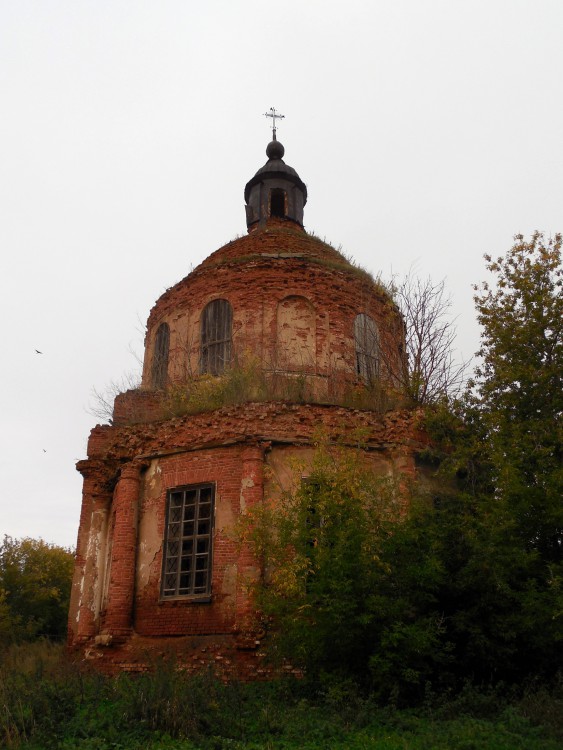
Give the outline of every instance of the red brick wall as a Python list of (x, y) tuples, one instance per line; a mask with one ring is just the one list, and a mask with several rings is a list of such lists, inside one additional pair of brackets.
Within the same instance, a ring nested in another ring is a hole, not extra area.
[(136, 389), (127, 391), (117, 395), (114, 402), (113, 417), (113, 423), (117, 425), (122, 424), (140, 424), (157, 420), (162, 419), (161, 394), (157, 391)]
[(368, 449), (380, 450), (392, 447), (406, 447), (410, 450), (425, 443), (426, 438), (419, 425), (421, 413), (407, 410), (392, 411), (385, 414), (329, 405), (313, 404), (294, 404), (279, 402), (265, 402), (228, 406), (216, 410), (143, 425), (119, 426), (98, 426), (92, 430), (88, 444), (89, 459), (101, 459), (109, 465), (119, 466), (119, 462), (128, 461), (136, 456), (164, 454), (206, 447), (261, 440), (300, 444), (312, 442), (316, 431), (322, 426), (330, 439), (358, 444), (353, 432), (360, 428)]
[[(414, 453), (426, 440), (418, 425), (419, 415), (409, 411), (380, 414), (331, 406), (270, 403), (236, 405), (207, 413), (143, 425), (95, 427), (89, 442), (89, 459), (78, 466), (86, 477), (78, 559), (70, 620), (70, 644), (77, 647), (84, 643), (84, 653), (105, 668), (136, 668), (144, 663), (142, 654), (133, 657), (131, 649), (142, 642), (144, 649), (160, 651), (160, 641), (181, 636), (183, 656), (195, 665), (210, 662), (234, 670), (239, 655), (249, 676), (265, 675), (260, 657), (247, 652), (257, 647), (253, 627), (254, 610), (246, 585), (260, 570), (250, 551), (238, 547), (232, 531), (241, 510), (260, 500), (264, 492), (276, 496), (270, 477), (290, 476), (293, 458), (310, 456), (319, 425), (323, 425), (327, 439), (357, 445), (355, 433), (359, 427), (376, 471), (386, 475), (393, 471), (409, 476), (414, 472)], [(211, 603), (182, 600), (160, 601), (160, 588), (167, 490), (180, 485), (214, 482), (216, 486)], [(106, 570), (104, 550), (111, 550), (112, 568)], [(139, 522), (135, 537), (131, 524), (137, 511)], [(132, 471), (140, 469), (138, 491)], [(270, 467), (265, 481), (262, 476), (265, 463)], [(101, 541), (103, 528), (110, 537)], [(134, 538), (136, 542), (134, 565), (132, 555)], [(131, 608), (130, 626), (126, 621)], [(101, 587), (106, 580), (106, 594)], [(116, 485), (112, 500), (111, 488)]]
[[(260, 459), (249, 453), (250, 446), (283, 447), (290, 453), (301, 450), (299, 446), (311, 446), (316, 438), (318, 429), (322, 425), (328, 439), (354, 445), (357, 441), (356, 432), (361, 429), (366, 450), (399, 467), (404, 474), (413, 472), (413, 452), (424, 444), (424, 435), (418, 427), (418, 414), (408, 411), (379, 414), (333, 406), (287, 404), (283, 403), (254, 403), (228, 407), (211, 412), (148, 424), (117, 427), (99, 426), (92, 431), (89, 443), (89, 460), (80, 462), (79, 468), (85, 475), (83, 509), (80, 529), (76, 588), (80, 589), (79, 577), (85, 574), (87, 557), (92, 554), (93, 542), (89, 537), (96, 498), (113, 513), (122, 501), (120, 485), (124, 480), (122, 466), (128, 467), (132, 462), (142, 467), (138, 497), (139, 541), (136, 566), (138, 578), (135, 602), (136, 624), (144, 631), (154, 626), (168, 632), (175, 626), (163, 625), (168, 616), (166, 612), (178, 609), (178, 605), (158, 604), (166, 492), (171, 487), (204, 482), (216, 482), (216, 514), (213, 589), (219, 602), (234, 597), (232, 586), (228, 595), (224, 584), (226, 566), (237, 563), (237, 553), (230, 531), (240, 511), (240, 503), (256, 502), (260, 495), (257, 467)], [(175, 613), (172, 617), (192, 632), (201, 632), (201, 615), (195, 611), (213, 610), (212, 619), (222, 631), (232, 626), (237, 612), (200, 605), (192, 605), (189, 615)], [(133, 519), (131, 504), (137, 501), (128, 493), (124, 500), (129, 518)], [(127, 520), (125, 528), (129, 545), (131, 521)], [(111, 490), (117, 481), (117, 489), (110, 509)], [(113, 558), (120, 555), (119, 548), (113, 550)], [(102, 528), (99, 522), (94, 528), (97, 534)]]
[[(134, 629), (141, 635), (190, 635), (210, 633), (231, 633), (236, 627), (236, 580), (237, 551), (232, 528), (233, 521), (239, 515), (242, 472), (241, 447), (199, 451), (155, 460), (152, 471), (160, 473), (160, 481), (156, 490), (146, 481), (142, 495), (139, 534), (146, 548), (139, 548), (138, 560), (137, 587), (135, 600)], [(213, 540), (212, 603), (202, 603), (195, 600), (160, 600), (160, 593), (163, 545), (165, 523), (166, 491), (171, 488), (201, 483), (215, 483), (215, 516)], [(234, 580), (226, 581), (226, 572), (229, 567), (234, 569), (231, 574)], [(140, 575), (140, 570), (144, 565), (148, 568)]]
[[(157, 302), (150, 313), (147, 328), (143, 386), (149, 387), (155, 335), (159, 325), (164, 321), (169, 324), (171, 333), (169, 375), (171, 382), (178, 382), (198, 372), (199, 356), (200, 316), (205, 305), (214, 298), (226, 298), (233, 307), (233, 340), (236, 357), (241, 361), (247, 352), (259, 358), (265, 368), (277, 367), (287, 349), (287, 340), (279, 341), (278, 306), (287, 297), (304, 298), (316, 317), (313, 349), (310, 353), (315, 374), (326, 376), (335, 371), (347, 371), (353, 378), (355, 370), (354, 319), (358, 313), (367, 313), (377, 322), (381, 337), (382, 359), (395, 372), (400, 369), (401, 356), (398, 349), (403, 341), (403, 326), (395, 305), (380, 286), (345, 260), (336, 250), (302, 231), (268, 224), (266, 228), (230, 243), (211, 255), (187, 277), (166, 292)], [(312, 371), (307, 362), (306, 371)]]
[[(386, 292), (326, 244), (300, 230), (274, 221), (212, 254), (185, 279), (167, 291), (154, 306), (148, 320), (143, 383), (145, 390), (132, 391), (116, 397), (113, 426), (97, 426), (90, 435), (87, 460), (78, 464), (85, 478), (76, 572), (71, 607), (69, 640), (75, 647), (87, 641), (86, 655), (124, 668), (143, 659), (132, 656), (135, 643), (145, 648), (175, 638), (193, 651), (194, 665), (212, 655), (213, 663), (232, 660), (235, 652), (247, 654), (258, 646), (253, 630), (253, 605), (246, 585), (260, 572), (251, 550), (237, 546), (233, 531), (241, 511), (262, 499), (265, 480), (268, 492), (275, 491), (264, 477), (265, 463), (280, 473), (288, 471), (293, 456), (309, 454), (321, 425), (328, 439), (357, 445), (356, 429), (361, 428), (365, 450), (372, 455), (374, 471), (414, 473), (413, 453), (425, 440), (417, 425), (418, 415), (405, 410), (383, 414), (328, 405), (273, 402), (244, 404), (163, 421), (158, 394), (149, 390), (154, 338), (159, 324), (166, 320), (171, 331), (169, 373), (170, 382), (181, 382), (198, 371), (200, 318), (204, 306), (214, 298), (227, 298), (233, 307), (233, 344), (239, 360), (252, 354), (266, 370), (284, 369), (293, 373), (302, 358), (307, 376), (326, 383), (335, 372), (355, 381), (354, 319), (361, 312), (369, 314), (379, 326), (383, 359), (391, 369), (400, 367), (404, 324)], [(167, 489), (208, 482), (216, 484), (211, 602), (160, 599), (160, 590)], [(256, 677), (263, 672), (258, 656), (242, 658)]]

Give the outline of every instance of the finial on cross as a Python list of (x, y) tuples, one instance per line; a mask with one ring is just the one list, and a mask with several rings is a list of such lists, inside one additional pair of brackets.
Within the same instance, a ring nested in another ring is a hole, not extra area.
[(272, 118), (273, 123), (272, 121), (273, 140), (276, 141), (276, 119), (284, 119), (284, 115), (278, 113), (274, 107), (270, 107), (270, 112), (265, 113), (265, 116)]

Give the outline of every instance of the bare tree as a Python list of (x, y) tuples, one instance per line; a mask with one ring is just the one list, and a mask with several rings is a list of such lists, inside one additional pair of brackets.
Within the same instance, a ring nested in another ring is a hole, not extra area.
[(435, 402), (443, 398), (451, 398), (457, 395), (463, 386), (468, 362), (458, 360), (454, 351), (456, 335), (455, 320), (450, 316), (451, 300), (445, 289), (444, 279), (436, 283), (429, 278), (424, 279), (416, 278), (410, 271), (398, 285), (393, 285), (394, 296), (403, 316), (405, 327), (405, 352), (400, 373), (396, 374), (401, 385), (415, 404), (423, 405)]
[(99, 390), (94, 387), (91, 392), (92, 402), (88, 405), (87, 412), (95, 417), (105, 423), (112, 423), (114, 407), (114, 403), (116, 396), (129, 390), (135, 390), (139, 388), (141, 380), (139, 372), (130, 372), (125, 374), (118, 380), (113, 380), (109, 382), (103, 390)]

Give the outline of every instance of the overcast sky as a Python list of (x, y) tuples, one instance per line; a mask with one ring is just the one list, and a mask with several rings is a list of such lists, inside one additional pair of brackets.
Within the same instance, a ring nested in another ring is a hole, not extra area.
[(263, 163), (270, 133), (264, 113), (273, 105), (285, 115), (278, 131), (288, 162), (308, 185), (305, 227), (341, 248), (374, 273), (388, 277), (413, 267), (420, 276), (446, 280), (458, 324), (460, 349), (466, 358), (478, 348), (471, 284), (486, 278), (482, 254), (508, 251), (515, 233), (563, 231), (563, 0), (288, 0), (278, 3), (262, 0), (0, 0), (0, 297), (4, 322), (0, 399), (0, 534), (37, 537), (70, 547), (76, 543), (82, 481), (73, 464), (85, 455), (87, 435), (97, 420), (87, 412), (92, 392), (138, 367), (130, 349), (142, 357), (144, 325), (153, 302), (216, 248), (246, 231), (243, 186)]

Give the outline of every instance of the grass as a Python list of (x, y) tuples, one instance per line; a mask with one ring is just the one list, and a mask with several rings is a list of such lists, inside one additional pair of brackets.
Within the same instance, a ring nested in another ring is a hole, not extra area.
[(350, 683), (332, 679), (312, 686), (307, 681), (224, 685), (207, 672), (194, 677), (186, 675), (169, 662), (160, 662), (150, 674), (109, 678), (67, 660), (62, 647), (43, 642), (9, 648), (0, 654), (0, 746), (9, 750), (274, 750), (318, 750), (332, 748), (369, 750), (558, 750), (563, 739), (563, 703), (560, 693), (541, 688), (511, 704), (497, 694), (485, 694), (468, 688), (464, 697), (412, 710), (402, 710), (376, 705), (370, 697), (363, 695)]
[[(382, 282), (380, 278), (375, 276), (355, 260), (352, 255), (343, 251), (341, 246), (336, 247), (324, 237), (322, 238), (313, 231), (305, 232), (290, 225), (275, 224), (275, 235), (286, 235), (304, 241), (307, 247), (307, 240), (315, 240), (323, 245), (327, 252), (321, 257), (303, 253), (308, 263), (353, 275), (360, 278), (367, 283), (374, 286), (381, 295), (392, 299), (392, 290)], [(211, 263), (205, 267), (251, 263), (255, 261), (263, 261), (266, 256), (260, 253), (252, 253), (233, 257), (221, 258)], [(242, 239), (251, 238), (254, 234), (249, 235), (238, 235), (229, 241), (225, 246)], [(267, 226), (257, 232), (267, 234), (272, 231), (271, 227)], [(295, 257), (299, 256), (299, 252), (295, 252)], [(279, 257), (284, 257), (283, 252)], [(291, 256), (291, 252), (285, 256)]]
[(390, 387), (379, 382), (371, 384), (349, 383), (341, 373), (333, 372), (321, 381), (306, 370), (288, 373), (273, 366), (266, 371), (257, 359), (246, 353), (243, 363), (236, 363), (219, 376), (212, 376), (208, 374), (189, 377), (183, 383), (170, 385), (162, 396), (162, 411), (164, 419), (215, 410), (224, 406), (253, 402), (278, 402), (332, 404), (349, 408), (367, 410), (383, 413), (404, 404), (404, 397)]

